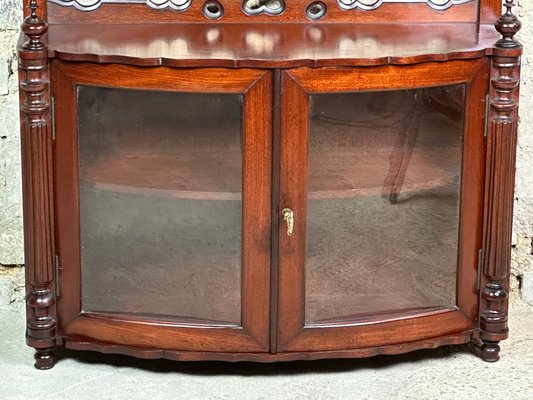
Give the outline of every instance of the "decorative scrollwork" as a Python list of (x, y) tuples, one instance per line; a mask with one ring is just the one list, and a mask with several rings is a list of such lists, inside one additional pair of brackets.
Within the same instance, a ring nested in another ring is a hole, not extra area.
[(378, 8), (385, 3), (426, 3), (430, 7), (436, 10), (445, 10), (452, 6), (467, 3), (474, 0), (336, 0), (339, 6), (344, 9), (352, 9), (373, 10)]
[(67, 7), (74, 7), (81, 11), (92, 11), (98, 8), (103, 4), (145, 4), (154, 9), (164, 9), (168, 8), (177, 11), (182, 11), (188, 9), (193, 1), (191, 0), (47, 0), (51, 3)]
[(264, 13), (268, 15), (278, 15), (282, 13), (285, 9), (285, 4), (284, 0), (244, 0), (243, 5), (243, 9), (246, 14), (251, 15), (255, 15), (259, 14)]

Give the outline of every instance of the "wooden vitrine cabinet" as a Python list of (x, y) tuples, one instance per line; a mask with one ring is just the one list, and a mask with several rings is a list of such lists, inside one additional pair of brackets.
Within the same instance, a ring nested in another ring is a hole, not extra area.
[(277, 2), (158, 1), (141, 4), (124, 1), (31, 1), (22, 30), (25, 36), (19, 45), (28, 313), (27, 342), (36, 349), (36, 368), (53, 367), (53, 346), (62, 345), (74, 349), (178, 360), (275, 361), (392, 354), (449, 344), (475, 343), (486, 361), (499, 360), (498, 342), (507, 336), (507, 298), (521, 45), (513, 38), (520, 26), (507, 0), (505, 15), (498, 17), (501, 2), (488, 0)]

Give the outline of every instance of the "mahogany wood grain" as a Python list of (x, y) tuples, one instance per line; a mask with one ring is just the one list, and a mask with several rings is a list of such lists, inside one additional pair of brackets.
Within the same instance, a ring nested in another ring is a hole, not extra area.
[[(339, 7), (335, 0), (323, 0), (327, 8), (327, 12), (324, 18), (316, 21), (309, 20), (305, 14), (305, 9), (312, 2), (299, 0), (285, 1), (286, 9), (281, 15), (270, 15), (262, 14), (247, 16), (242, 10), (242, 0), (221, 0), (224, 10), (224, 16), (215, 23), (241, 23), (245, 24), (266, 23), (293, 23), (322, 24), (334, 22), (387, 23), (391, 21), (403, 23), (438, 22), (438, 23), (455, 22), (465, 23), (478, 21), (478, 5), (476, 0), (460, 5), (455, 5), (444, 11), (437, 11), (424, 4), (398, 4), (394, 3), (384, 4), (375, 10), (367, 11), (358, 9), (350, 10), (344, 10)], [(52, 3), (48, 3), (48, 19), (51, 24), (107, 24), (154, 23), (158, 24), (187, 22), (213, 24), (213, 22), (205, 17), (202, 12), (203, 1), (193, 1), (189, 9), (179, 12), (168, 10), (154, 10), (143, 4), (131, 4), (127, 6), (111, 4), (105, 4), (96, 10), (90, 12), (90, 17), (84, 12), (71, 7), (63, 7)]]
[(468, 83), (469, 87), (466, 100), (466, 115), (471, 117), (465, 119), (465, 131), (463, 153), (463, 162), (461, 188), (461, 218), (462, 222), (460, 226), (459, 239), (462, 244), (459, 249), (459, 270), (464, 272), (458, 275), (457, 286), (458, 290), (457, 305), (468, 318), (476, 319), (479, 314), (477, 298), (479, 294), (477, 286), (478, 264), (479, 250), (482, 246), (483, 207), (484, 195), (484, 172), (485, 140), (484, 136), (485, 118), (480, 118), (475, 116), (485, 115), (487, 96), (487, 83), (490, 65), (486, 59), (478, 71), (474, 73)]
[(54, 364), (54, 357), (51, 350), (56, 342), (55, 288), (54, 265), (54, 231), (52, 158), (52, 127), (50, 115), (49, 70), (46, 45), (41, 39), (47, 30), (47, 24), (36, 12), (37, 2), (30, 2), (31, 13), (24, 21), (21, 28), (27, 39), (19, 48), (19, 68), (21, 103), (21, 134), (24, 223), (26, 279), (27, 321), (26, 340), (28, 345), (35, 348), (35, 367), (39, 369), (50, 369)]
[(470, 24), (422, 24), (413, 26), (398, 24), (324, 24), (320, 25), (304, 24), (270, 24), (187, 24), (165, 25), (62, 25), (52, 26), (48, 34), (49, 56), (63, 60), (129, 64), (143, 66), (193, 67), (273, 67), (277, 68), (339, 66), (375, 66), (389, 64), (401, 65), (434, 61), (442, 62), (451, 60), (480, 58), (491, 53), (493, 45), (499, 37), (493, 26)]
[(480, 311), (480, 336), (483, 341), (482, 352), (482, 359), (489, 362), (496, 362), (499, 358), (499, 349), (498, 342), (508, 337), (507, 317), (509, 284), (509, 277), (514, 196), (514, 178), (517, 140), (520, 69), (522, 47), (515, 37), (521, 26), (517, 18), (511, 11), (515, 3), (511, 0), (506, 0), (506, 13), (496, 22), (496, 28), (502, 35), (502, 39), (498, 41), (495, 48), (490, 77), (490, 102), (487, 143), (485, 208), (484, 223), (484, 256)]
[(298, 336), (294, 336), (289, 342), (283, 342), (282, 347), (283, 351), (326, 351), (361, 348), (397, 344), (455, 334), (470, 330), (475, 327), (475, 322), (469, 319), (460, 311), (449, 311), (428, 316), (417, 317), (413, 314), (410, 319), (391, 320), (387, 322), (378, 322), (355, 327), (354, 325), (340, 326), (314, 327), (304, 328)]
[(312, 352), (286, 352), (274, 354), (233, 352), (229, 353), (183, 352), (164, 349), (157, 349), (133, 347), (113, 345), (91, 341), (81, 341), (74, 338), (65, 337), (65, 348), (76, 350), (95, 351), (106, 354), (119, 354), (148, 359), (166, 359), (178, 361), (201, 361), (205, 360), (214, 361), (239, 362), (243, 361), (262, 362), (281, 362), (301, 360), (316, 360), (330, 358), (351, 358), (370, 357), (380, 355), (392, 355), (401, 354), (420, 349), (431, 349), (446, 345), (456, 345), (468, 343), (472, 340), (473, 332), (467, 331), (462, 333), (399, 344), (348, 350), (320, 351)]
[(479, 22), (483, 24), (494, 24), (501, 14), (502, 10), (502, 0), (484, 0), (480, 2), (479, 15)]
[[(482, 340), (482, 358), (487, 361), (499, 360), (499, 341), (508, 337), (509, 246), (511, 230), (521, 46), (514, 37), (521, 25), (512, 12), (513, 0), (505, 0), (507, 11), (501, 18), (502, 0), (476, 0), (438, 12), (423, 4), (386, 4), (374, 11), (342, 10), (334, 0), (324, 0), (329, 12), (319, 21), (309, 21), (304, 14), (310, 0), (287, 1), (287, 10), (279, 16), (246, 16), (241, 10), (241, 0), (221, 0), (226, 14), (216, 23), (201, 15), (202, 2), (194, 1), (187, 11), (152, 10), (144, 4), (106, 5), (89, 13), (39, 0), (32, 0), (25, 6), (21, 40), (18, 45), (19, 63), (27, 308), (27, 343), (36, 349), (36, 368), (50, 369), (55, 361), (51, 348), (60, 343), (68, 348), (174, 360), (281, 361), (373, 356)], [(243, 94), (243, 148), (242, 326), (209, 320), (83, 312), (81, 307), (80, 222), (76, 88), (76, 84), (135, 89)], [(434, 307), (338, 317), (305, 324), (304, 268), (307, 202), (307, 160), (309, 95), (316, 93), (422, 88), (459, 83), (467, 85), (465, 131), (463, 153), (457, 294), (455, 307)], [(290, 240), (279, 211), (287, 205), (294, 210), (297, 224)], [(476, 288), (478, 248), (484, 249), (480, 292)], [(487, 87), (490, 105), (488, 122), (483, 120)], [(54, 255), (59, 255), (59, 283), (54, 273)], [(54, 122), (50, 117), (53, 104), (57, 114)], [(488, 136), (482, 137), (485, 122)], [(55, 122), (56, 139), (51, 138)]]
[[(288, 236), (281, 228), (278, 237), (279, 242), (278, 349), (282, 351), (311, 351), (348, 348), (355, 346), (373, 346), (377, 344), (373, 339), (390, 340), (389, 344), (403, 341), (412, 334), (411, 340), (417, 340), (416, 335), (439, 335), (471, 329), (475, 326), (478, 303), (476, 283), (478, 250), (481, 246), (480, 222), (482, 217), (483, 179), (482, 151), (484, 139), (483, 125), (478, 118), (479, 112), (484, 110), (488, 66), (485, 60), (448, 62), (445, 70), (437, 63), (398, 67), (394, 66), (385, 66), (377, 68), (349, 68), (293, 69), (283, 73), (283, 89), (281, 131), (281, 145), (280, 208), (289, 207), (294, 213), (296, 222), (293, 236)], [(391, 316), (388, 322), (381, 321), (370, 324), (347, 320), (342, 328), (311, 326), (305, 324), (305, 271), (308, 170), (307, 155), (301, 149), (308, 149), (309, 113), (308, 106), (309, 94), (371, 90), (419, 88), (467, 82), (468, 112), (466, 116), (463, 164), (461, 205), (457, 304), (460, 310), (450, 312), (445, 323), (441, 325), (443, 314), (429, 322), (436, 331), (427, 331), (427, 317), (417, 317), (415, 310), (408, 326), (398, 317)], [(395, 337), (395, 328), (402, 326)]]
[[(39, 15), (42, 19), (47, 21), (48, 22), (49, 22), (48, 18), (47, 7), (47, 0), (35, 0), (37, 7), (37, 15)], [(28, 16), (30, 16), (31, 11), (29, 6), (30, 2), (30, 0), (22, 0), (23, 10), (23, 15), (25, 20)]]
[(278, 232), (281, 226), (280, 219), (276, 216), (280, 215), (279, 202), (280, 163), (281, 127), (282, 74), (280, 69), (274, 70), (273, 85), (274, 92), (273, 95), (272, 114), (273, 118), (272, 127), (272, 148), (273, 152), (272, 165), (272, 193), (271, 216), (271, 279), (270, 330), (270, 353), (277, 353), (278, 334), (278, 301), (279, 279), (279, 251)]
[(279, 211), (277, 217), (281, 220), (280, 210), (287, 207), (293, 211), (296, 226), (291, 236), (287, 235), (285, 223), (279, 222), (280, 226), (278, 233), (278, 338), (277, 347), (278, 351), (286, 350), (286, 345), (294, 335), (298, 333), (304, 324), (305, 293), (304, 288), (305, 272), (301, 264), (305, 254), (305, 241), (307, 221), (307, 173), (308, 167), (306, 151), (308, 147), (308, 119), (309, 98), (307, 94), (289, 72), (283, 71), (281, 83), (283, 96), (281, 100), (280, 149)]
[[(124, 12), (111, 5), (106, 5), (98, 14), (97, 20), (113, 23), (120, 21), (139, 20), (144, 22), (151, 21), (155, 23), (163, 22), (174, 22), (177, 14), (186, 21), (190, 21), (191, 15), (184, 17), (173, 11), (162, 11), (165, 15), (162, 20), (158, 17), (162, 14), (161, 10), (155, 11), (143, 5), (133, 5), (132, 11), (127, 13), (129, 20), (124, 18)], [(395, 4), (390, 4), (379, 13), (373, 12), (382, 15), (366, 16), (367, 12), (357, 11), (347, 11), (344, 16), (341, 11), (337, 11), (332, 19), (328, 14), (328, 19), (323, 19), (318, 22), (330, 21), (336, 18), (351, 21), (358, 19), (371, 21), (382, 18), (387, 23), (395, 18), (405, 19), (405, 21), (420, 22), (420, 16), (431, 18), (444, 18), (438, 13), (423, 9), (426, 5), (422, 4), (418, 5), (415, 14), (405, 15), (406, 13), (394, 9)], [(494, 24), (501, 14), (502, 6), (502, 0), (480, 0), (475, 11), (464, 6), (459, 10), (448, 10), (445, 19), (455, 22), (474, 16), (475, 20), (470, 21), (485, 24)], [(47, 18), (49, 23), (53, 24), (78, 22), (85, 23), (97, 22), (92, 17), (86, 21), (87, 14), (74, 9), (66, 9), (53, 3), (46, 6), (46, 0), (37, 0), (39, 13), (42, 18)], [(303, 1), (301, 5), (294, 5), (294, 17), (304, 22), (310, 22), (306, 17), (304, 20), (304, 13), (298, 14), (297, 9), (304, 10), (308, 3)], [(205, 18), (199, 18), (201, 9), (196, 7), (190, 8), (189, 13), (194, 9), (194, 17), (200, 22), (210, 22)], [(234, 14), (231, 18), (236, 19), (240, 18), (245, 22), (249, 23), (251, 18), (239, 14), (236, 5)], [(29, 15), (29, 7), (23, 6), (24, 18)], [(272, 17), (265, 17), (265, 21), (272, 22)], [(117, 13), (120, 13), (120, 18), (117, 18)], [(256, 15), (253, 22), (258, 20)], [(333, 8), (338, 8), (335, 3)], [(453, 15), (448, 11), (454, 11)], [(330, 0), (328, 4), (334, 2)]]
[[(65, 288), (57, 303), (61, 316), (59, 327), (61, 334), (92, 339), (101, 342), (147, 347), (163, 347), (183, 350), (206, 351), (269, 351), (270, 256), (271, 151), (271, 108), (263, 106), (272, 102), (272, 73), (263, 70), (191, 69), (174, 70), (166, 68), (158, 68), (158, 74), (153, 74), (149, 69), (116, 65), (70, 64), (55, 60), (52, 65), (53, 77), (53, 92), (61, 101), (56, 110), (56, 122), (57, 134), (55, 143), (57, 195), (56, 209), (58, 221), (57, 234), (62, 283)], [(242, 327), (224, 327), (206, 324), (201, 327), (191, 327), (186, 320), (175, 319), (173, 323), (130, 320), (126, 322), (123, 318), (101, 317), (81, 313), (79, 281), (81, 276), (80, 255), (78, 165), (77, 154), (76, 85), (97, 85), (113, 87), (175, 91), (225, 93), (244, 93), (243, 116), (243, 174)]]

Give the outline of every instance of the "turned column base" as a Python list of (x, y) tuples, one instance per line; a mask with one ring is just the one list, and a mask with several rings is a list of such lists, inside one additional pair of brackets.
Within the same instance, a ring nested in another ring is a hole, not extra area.
[(499, 360), (500, 358), (499, 354), (500, 350), (500, 346), (497, 344), (500, 342), (487, 341), (483, 341), (483, 343), (481, 347), (481, 357), (483, 361), (490, 362), (495, 362)]
[(51, 369), (54, 365), (54, 357), (53, 348), (49, 348), (47, 349), (37, 349), (34, 356), (35, 362), (34, 366), (36, 369), (43, 370)]

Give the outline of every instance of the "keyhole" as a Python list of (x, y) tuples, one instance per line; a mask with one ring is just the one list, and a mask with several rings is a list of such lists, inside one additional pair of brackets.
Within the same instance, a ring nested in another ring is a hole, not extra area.
[(218, 19), (222, 17), (224, 13), (224, 11), (223, 7), (218, 1), (214, 0), (209, 0), (204, 3), (203, 8), (203, 12), (206, 17), (210, 19)]
[(259, 14), (263, 12), (270, 15), (278, 15), (282, 13), (285, 9), (285, 4), (283, 0), (245, 0), (243, 4), (243, 9), (246, 14), (253, 15)]
[(306, 10), (306, 15), (309, 19), (316, 20), (321, 18), (325, 15), (327, 10), (326, 6), (323, 2), (319, 1), (315, 1), (308, 6)]

